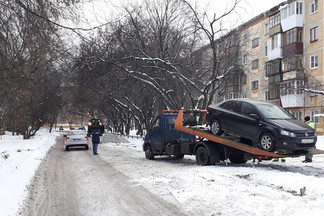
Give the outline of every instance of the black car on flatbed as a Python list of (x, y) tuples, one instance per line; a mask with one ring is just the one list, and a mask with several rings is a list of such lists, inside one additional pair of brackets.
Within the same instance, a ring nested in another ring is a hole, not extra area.
[(210, 105), (208, 108), (207, 123), (210, 127), (211, 133), (215, 135), (220, 135), (224, 132), (228, 132), (234, 134), (252, 141), (253, 145), (257, 146), (263, 150), (270, 151), (281, 150), (306, 152), (315, 147), (317, 139), (315, 132), (316, 131), (306, 124), (296, 119), (289, 113), (281, 107), (274, 104), (263, 101), (248, 99), (235, 99), (222, 102), (216, 105)]

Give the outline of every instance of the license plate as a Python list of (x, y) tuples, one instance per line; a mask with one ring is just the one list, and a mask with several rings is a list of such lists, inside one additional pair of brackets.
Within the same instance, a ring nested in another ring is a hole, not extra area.
[(305, 143), (313, 143), (314, 141), (314, 139), (302, 139), (302, 141), (300, 142)]
[(76, 138), (72, 140), (76, 141), (80, 141), (82, 139), (78, 138)]

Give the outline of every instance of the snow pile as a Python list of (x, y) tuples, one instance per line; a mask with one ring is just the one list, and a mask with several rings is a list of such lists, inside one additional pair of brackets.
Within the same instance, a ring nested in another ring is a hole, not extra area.
[(27, 187), (29, 184), (42, 160), (45, 156), (48, 150), (55, 142), (56, 136), (59, 134), (49, 134), (45, 129), (37, 132), (36, 136), (24, 141), (22, 136), (12, 136), (11, 133), (6, 132), (6, 134), (0, 137), (0, 192), (1, 190), (0, 199), (0, 211), (2, 215), (15, 215), (27, 194)]

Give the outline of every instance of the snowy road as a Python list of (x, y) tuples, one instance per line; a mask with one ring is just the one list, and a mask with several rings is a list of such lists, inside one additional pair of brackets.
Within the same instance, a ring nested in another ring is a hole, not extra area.
[[(270, 215), (298, 215), (305, 215), (320, 216), (324, 215), (324, 155), (315, 155), (313, 164), (302, 164), (303, 157), (295, 158), (287, 158), (286, 163), (265, 161), (260, 164), (253, 164), (251, 160), (244, 165), (230, 165), (226, 167), (224, 163), (213, 166), (202, 167), (197, 165), (193, 156), (187, 156), (182, 160), (176, 160), (165, 157), (156, 157), (155, 161), (146, 160), (141, 148), (142, 140), (129, 138), (129, 142), (112, 134), (105, 134), (103, 142), (99, 147), (99, 156), (93, 156), (90, 151), (79, 150), (67, 152), (63, 151), (62, 141), (52, 149), (36, 175), (36, 179), (31, 188), (29, 202), (23, 215), (133, 215), (200, 215), (204, 216), (219, 215)], [(320, 138), (317, 146), (324, 148), (324, 137)], [(300, 189), (306, 188), (305, 194), (301, 194)]]
[(185, 215), (176, 207), (155, 195), (149, 192), (141, 186), (133, 182), (126, 176), (114, 168), (112, 164), (105, 160), (104, 157), (91, 155), (91, 151), (86, 151), (79, 149), (68, 152), (63, 151), (63, 140), (61, 137), (58, 142), (50, 151), (38, 170), (30, 188), (29, 195), (26, 206), (23, 211), (23, 215), (32, 215), (36, 216), (53, 215), (73, 215), (77, 216), (82, 215), (107, 215), (111, 216), (134, 215)]

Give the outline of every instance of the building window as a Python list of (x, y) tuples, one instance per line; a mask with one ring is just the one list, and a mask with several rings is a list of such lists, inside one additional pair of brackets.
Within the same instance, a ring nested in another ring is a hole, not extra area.
[(303, 3), (301, 2), (296, 2), (296, 14), (302, 14), (303, 12), (302, 13)]
[(245, 64), (247, 63), (247, 54), (244, 54), (242, 59), (242, 63)]
[(295, 119), (300, 120), (301, 120), (301, 111), (296, 111), (298, 112), (292, 112), (292, 113), (295, 118)]
[(258, 89), (258, 81), (253, 81), (251, 87), (252, 85), (252, 90), (257, 89)]
[(313, 55), (315, 56), (311, 56), (310, 59), (310, 68), (313, 69), (318, 68), (318, 63), (319, 65), (318, 59), (318, 55)]
[(252, 69), (254, 69), (258, 68), (258, 64), (259, 60), (257, 59), (256, 59), (252, 61)]
[(241, 76), (241, 83), (242, 85), (246, 84), (246, 78), (247, 80), (246, 74), (245, 74)]
[(318, 40), (318, 33), (319, 35), (318, 29), (318, 25), (317, 27), (310, 29), (310, 41), (313, 42)]
[(318, 0), (313, 0), (312, 2), (311, 0), (310, 7), (310, 13), (312, 14), (318, 11)]
[(244, 44), (247, 43), (248, 39), (248, 35), (246, 34), (244, 34), (243, 37), (243, 42)]
[(264, 32), (266, 36), (269, 32), (269, 24), (267, 22), (265, 25)]
[(259, 46), (259, 38), (256, 38), (252, 40), (252, 48), (254, 48), (258, 46)]
[(315, 122), (316, 125), (318, 122), (318, 117), (315, 117), (313, 116), (319, 113), (318, 110), (311, 110), (310, 115), (310, 121)]
[(269, 56), (268, 55), (268, 48), (269, 47), (265, 46), (265, 57)]
[(269, 92), (267, 90), (265, 93), (265, 101), (268, 101), (269, 99)]
[(269, 28), (272, 28), (280, 24), (280, 13), (278, 13), (270, 17), (269, 26)]
[(270, 37), (271, 46), (270, 49), (271, 50), (275, 49), (279, 47), (279, 38), (280, 34), (277, 34)]

